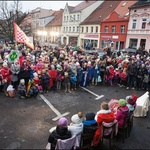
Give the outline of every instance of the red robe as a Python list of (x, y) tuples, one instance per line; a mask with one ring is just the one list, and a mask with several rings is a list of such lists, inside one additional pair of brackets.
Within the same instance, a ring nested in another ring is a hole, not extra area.
[(102, 122), (104, 122), (109, 123), (114, 121), (115, 120), (115, 116), (113, 112), (109, 112), (111, 113), (103, 114), (99, 114), (97, 118), (97, 122), (99, 127), (96, 131), (94, 137), (93, 142), (93, 146), (97, 146), (99, 143), (102, 135), (101, 130), (102, 132)]

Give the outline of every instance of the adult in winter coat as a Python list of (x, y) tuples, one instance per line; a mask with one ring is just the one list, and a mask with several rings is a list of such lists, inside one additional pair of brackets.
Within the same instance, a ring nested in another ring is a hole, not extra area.
[(20, 70), (20, 66), (18, 60), (15, 60), (13, 64), (11, 66), (11, 73), (12, 71), (11, 78), (12, 84), (15, 89), (17, 88), (18, 82), (18, 77)]
[(120, 99), (119, 102), (119, 106), (117, 110), (116, 116), (116, 120), (118, 120), (118, 127), (123, 127), (124, 123), (125, 123), (125, 119), (129, 114), (129, 108), (125, 105), (127, 104), (126, 100), (122, 99)]
[(23, 63), (20, 70), (20, 79), (24, 79), (25, 80), (25, 84), (27, 87), (30, 77), (30, 71), (31, 69), (29, 65), (28, 66), (26, 60), (23, 60)]
[(134, 88), (134, 84), (136, 72), (136, 69), (135, 60), (132, 60), (127, 69), (128, 78), (127, 85), (127, 89), (132, 88)]
[(51, 150), (55, 150), (55, 147), (58, 139), (64, 140), (67, 139), (71, 138), (71, 133), (72, 132), (68, 131), (68, 121), (65, 117), (61, 117), (63, 118), (60, 118), (57, 124), (57, 126), (55, 130), (49, 135), (48, 142), (51, 143)]
[(114, 121), (115, 120), (115, 116), (113, 112), (111, 112), (109, 108), (108, 103), (104, 102), (102, 102), (100, 108), (101, 110), (97, 112), (97, 113), (95, 117), (95, 121), (96, 120), (98, 125), (98, 129), (96, 130), (93, 141), (93, 146), (97, 146), (99, 143), (101, 138), (102, 132), (102, 122), (104, 122), (109, 123)]

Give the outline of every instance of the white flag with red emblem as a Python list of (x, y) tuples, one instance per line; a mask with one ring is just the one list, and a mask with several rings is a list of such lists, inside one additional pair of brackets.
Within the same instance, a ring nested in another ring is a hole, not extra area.
[(34, 46), (32, 42), (20, 28), (15, 22), (13, 22), (14, 28), (14, 33), (16, 42), (20, 43), (24, 43), (25, 44), (30, 48), (33, 50), (34, 48)]

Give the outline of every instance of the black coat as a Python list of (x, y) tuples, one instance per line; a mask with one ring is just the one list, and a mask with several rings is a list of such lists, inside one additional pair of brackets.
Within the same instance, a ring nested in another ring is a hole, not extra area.
[(48, 139), (48, 142), (51, 143), (51, 150), (55, 150), (55, 146), (57, 141), (57, 139), (59, 139), (63, 140), (71, 138), (71, 132), (67, 130), (69, 129), (66, 127), (62, 127), (58, 126), (57, 125), (56, 130), (53, 131), (50, 135)]

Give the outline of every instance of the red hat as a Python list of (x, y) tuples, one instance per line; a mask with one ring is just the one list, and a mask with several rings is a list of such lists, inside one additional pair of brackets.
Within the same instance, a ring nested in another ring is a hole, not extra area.
[(137, 99), (137, 95), (136, 94), (132, 94), (132, 97), (134, 101), (135, 103)]

